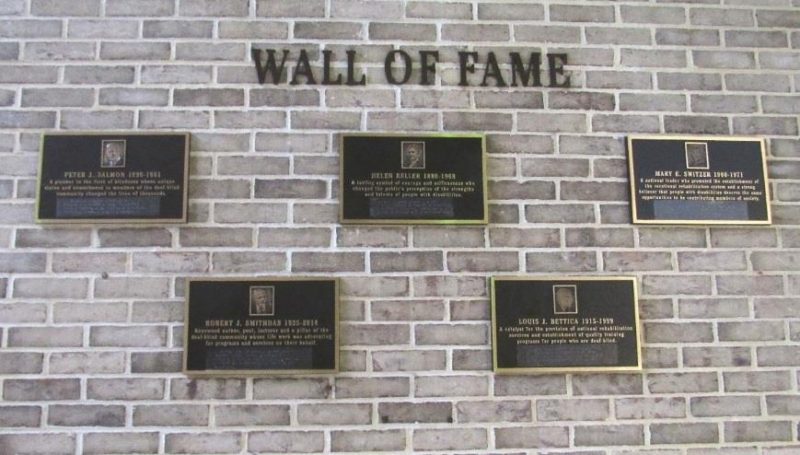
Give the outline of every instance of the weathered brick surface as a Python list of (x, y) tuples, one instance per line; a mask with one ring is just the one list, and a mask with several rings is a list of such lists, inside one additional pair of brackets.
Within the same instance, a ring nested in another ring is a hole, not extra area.
[(505, 449), (534, 448), (548, 448), (552, 447), (556, 448), (569, 446), (569, 429), (565, 427), (537, 427), (526, 426), (522, 427), (495, 428), (496, 447)]
[(48, 424), (55, 426), (86, 426), (109, 427), (119, 427), (125, 425), (125, 407), (120, 405), (54, 405), (49, 407)]
[(429, 430), (417, 429), (414, 432), (412, 445), (415, 450), (458, 450), (485, 449), (487, 445), (487, 434), (485, 429), (445, 429)]
[(209, 418), (209, 407), (206, 405), (187, 405), (138, 405), (134, 407), (133, 414), (133, 425), (138, 426), (207, 426)]
[(382, 423), (445, 423), (453, 421), (452, 405), (449, 403), (441, 403), (433, 402), (431, 403), (384, 403), (379, 406), (378, 411), (379, 418)]
[(530, 402), (526, 401), (510, 401), (488, 402), (479, 402), (471, 401), (469, 402), (461, 402), (456, 405), (457, 418), (459, 422), (530, 422), (532, 419), (532, 414)]
[(716, 375), (712, 373), (664, 373), (662, 374), (654, 374), (648, 377), (647, 387), (653, 393), (668, 393), (684, 391), (687, 392), (715, 392), (719, 390), (720, 385)]
[(252, 452), (305, 453), (311, 453), (322, 452), (324, 445), (324, 434), (319, 431), (257, 431), (248, 434), (248, 450)]
[(156, 373), (177, 372), (181, 370), (181, 352), (177, 351), (167, 351), (163, 352), (135, 352), (131, 354), (131, 363), (130, 367), (132, 372), (137, 373)]
[(544, 395), (566, 395), (566, 380), (563, 376), (549, 375), (547, 376), (503, 376), (495, 378), (494, 387), (494, 395), (499, 396), (513, 396)]
[(158, 432), (146, 432), (124, 433), (115, 432), (113, 433), (91, 433), (84, 435), (83, 444), (84, 453), (91, 454), (101, 454), (154, 453), (158, 451), (159, 439)]
[(385, 431), (337, 431), (332, 433), (332, 446), (334, 451), (350, 451), (361, 452), (402, 450), (405, 446), (405, 436), (402, 431), (394, 430), (389, 430)]
[(383, 397), (404, 397), (409, 395), (410, 391), (410, 387), (408, 378), (400, 377), (382, 377), (380, 378), (343, 378), (337, 379), (335, 389), (337, 398), (360, 398)]
[(651, 441), (655, 444), (672, 444), (715, 443), (719, 442), (719, 437), (717, 425), (709, 423), (696, 423), (691, 425), (683, 424), (665, 423), (667, 424), (655, 424), (650, 426), (651, 434)]
[(40, 424), (41, 416), (41, 408), (33, 406), (5, 406), (0, 408), (0, 422), (5, 428), (24, 427), (36, 427)]
[(638, 425), (601, 425), (597, 426), (579, 426), (575, 428), (575, 443), (579, 446), (602, 446), (633, 445), (639, 445), (643, 444), (644, 440), (643, 428)]
[(298, 399), (325, 398), (331, 395), (331, 386), (327, 379), (261, 379), (253, 382), (253, 396), (257, 399)]
[(177, 400), (225, 399), (229, 400), (242, 399), (245, 395), (245, 385), (243, 380), (237, 379), (210, 379), (202, 380), (198, 379), (196, 380), (174, 380), (170, 382), (171, 394), (171, 398)]
[(221, 405), (214, 408), (215, 422), (220, 426), (248, 426), (277, 425), (284, 426), (290, 424), (289, 406), (285, 405)]
[(8, 401), (50, 401), (73, 400), (79, 399), (80, 395), (80, 384), (78, 379), (9, 379), (4, 381), (3, 398)]
[(136, 379), (92, 379), (87, 382), (87, 398), (94, 400), (103, 400), (110, 401), (125, 400), (129, 401), (134, 400), (159, 400), (164, 398), (165, 385), (162, 379), (140, 378)]
[(0, 373), (5, 374), (22, 374), (41, 373), (43, 368), (43, 354), (39, 353), (25, 352), (5, 352), (0, 354), (0, 360), (2, 360), (2, 364), (0, 364)]
[(603, 400), (585, 399), (577, 400), (545, 399), (536, 402), (536, 413), (538, 421), (579, 421), (606, 420), (610, 415), (610, 409), (608, 400)]
[[(268, 0), (10, 0), (0, 1), (0, 325), (0, 453), (300, 453), (337, 452), (661, 454), (783, 455), (797, 452), (797, 375), (800, 335), (800, 215), (798, 91), (800, 4), (795, 0), (538, 0), (534, 1)], [(181, 376), (184, 278), (211, 274), (256, 276), (301, 274), (341, 276), (341, 374), (316, 377), (198, 379)], [(644, 346), (642, 374), (492, 375), (487, 278), (493, 274), (620, 274), (638, 277)], [(178, 130), (192, 132), (189, 225), (36, 227), (33, 215), (39, 142), (41, 130)], [(363, 130), (378, 132), (487, 132), (490, 226), (339, 226), (338, 133)], [(632, 226), (630, 222), (625, 136), (633, 132), (759, 135), (767, 139), (775, 226)], [(369, 76), (368, 87), (297, 85), (257, 85), (249, 45), (290, 49), (289, 68), (302, 47), (308, 50), (316, 80), (321, 81), (323, 49), (333, 51), (335, 71), (345, 73), (345, 50), (358, 51), (356, 74)], [(567, 53), (572, 88), (536, 88), (480, 87), (487, 51), (493, 51), (509, 84), (507, 53), (543, 50)], [(415, 62), (409, 85), (385, 84), (382, 65), (388, 50), (405, 49)], [(458, 50), (480, 51), (471, 87), (459, 87)], [(434, 84), (420, 87), (419, 49), (440, 51)]]
[(122, 352), (60, 352), (51, 354), (49, 366), (51, 373), (64, 374), (106, 374), (123, 373), (125, 370), (125, 354)]
[(10, 453), (42, 453), (61, 454), (66, 455), (74, 453), (76, 445), (77, 436), (66, 433), (61, 432), (55, 433), (37, 435), (37, 438), (32, 438), (30, 434), (21, 433), (15, 434), (0, 434), (0, 447), (2, 447)]
[(389, 372), (427, 371), (430, 370), (444, 370), (446, 366), (446, 352), (439, 350), (420, 350), (410, 351), (383, 351), (374, 353), (372, 357), (373, 361), (373, 367), (374, 371)]

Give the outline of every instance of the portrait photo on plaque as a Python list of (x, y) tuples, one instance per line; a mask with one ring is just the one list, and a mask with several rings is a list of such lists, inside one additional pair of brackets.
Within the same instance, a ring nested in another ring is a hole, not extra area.
[(488, 219), (485, 143), (484, 135), (468, 134), (414, 135), (354, 133), (340, 135), (340, 222), (347, 224), (486, 224)]
[(553, 300), (554, 314), (577, 314), (578, 310), (577, 303), (577, 286), (573, 285), (553, 285)]
[(708, 148), (708, 144), (704, 142), (700, 143), (696, 142), (686, 142), (685, 145), (686, 165), (687, 169), (709, 169)]
[(101, 144), (101, 168), (125, 168), (126, 140), (103, 140)]
[(184, 330), (184, 372), (188, 375), (273, 375), (330, 373), (338, 371), (339, 350), (338, 311), (338, 280), (317, 278), (227, 278), (223, 279), (188, 279), (186, 295), (186, 316)]
[(45, 133), (42, 138), (36, 204), (36, 220), (40, 223), (186, 223), (188, 185), (189, 133), (110, 133)]
[(421, 141), (403, 141), (401, 144), (401, 169), (425, 169), (425, 142)]
[(496, 373), (540, 373), (557, 372), (636, 371), (641, 369), (641, 354), (636, 282), (635, 277), (493, 277), (491, 281), (491, 301), (493, 368)]
[(250, 286), (250, 316), (273, 316), (275, 308), (274, 301), (274, 296), (275, 290), (274, 286)]
[(756, 137), (634, 135), (627, 138), (632, 220), (636, 224), (771, 224), (769, 185), (767, 178), (766, 148), (764, 139)]

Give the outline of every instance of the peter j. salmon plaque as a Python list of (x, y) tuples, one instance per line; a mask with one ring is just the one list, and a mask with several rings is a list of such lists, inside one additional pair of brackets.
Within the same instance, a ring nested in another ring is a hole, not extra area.
[(184, 223), (187, 218), (189, 135), (177, 133), (153, 134), (115, 133), (89, 134), (74, 134), (48, 133), (43, 136), (37, 192), (36, 220), (40, 223)]
[(485, 138), (481, 135), (424, 135), (416, 136), (385, 134), (346, 134), (341, 136), (340, 149), (341, 170), (340, 179), (340, 219), (342, 223), (359, 224), (485, 224), (488, 220), (486, 175)]
[(560, 277), (556, 278), (520, 277), (496, 277), (491, 280), (491, 305), (494, 372), (503, 373), (574, 372), (589, 371), (635, 371), (641, 369), (641, 353), (635, 277)]
[(627, 140), (632, 218), (634, 223), (651, 224), (771, 224), (769, 187), (767, 179), (765, 143), (764, 138), (709, 136), (630, 136)]
[(187, 280), (185, 332), (184, 372), (189, 375), (220, 375), (243, 374), (263, 375), (284, 374), (329, 373), (338, 371), (338, 280), (315, 278), (272, 278), (266, 279), (227, 278), (223, 279), (191, 279)]

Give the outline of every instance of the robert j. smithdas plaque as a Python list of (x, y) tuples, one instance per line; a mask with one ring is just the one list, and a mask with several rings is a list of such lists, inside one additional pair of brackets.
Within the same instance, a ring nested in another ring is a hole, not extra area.
[(341, 168), (340, 181), (340, 219), (342, 223), (377, 224), (485, 224), (488, 219), (485, 162), (485, 138), (481, 135), (454, 135), (416, 136), (385, 134), (343, 134), (340, 143)]
[(227, 278), (223, 279), (188, 279), (187, 284), (184, 365), (184, 372), (190, 375), (279, 374), (328, 373), (338, 371), (338, 279), (296, 278), (273, 278), (267, 279)]
[(496, 277), (491, 280), (491, 296), (493, 355), (493, 368), (499, 373), (577, 372), (586, 371), (635, 371), (641, 369), (636, 283), (635, 277), (560, 277), (556, 278)]
[(767, 177), (764, 138), (750, 137), (696, 136), (630, 136), (627, 140), (631, 194), (632, 222), (646, 224), (771, 224), (769, 188)]
[(189, 135), (176, 133), (152, 134), (114, 133), (92, 134), (54, 134), (44, 134), (42, 141), (37, 197), (36, 220), (41, 223), (118, 222), (186, 222), (187, 210)]

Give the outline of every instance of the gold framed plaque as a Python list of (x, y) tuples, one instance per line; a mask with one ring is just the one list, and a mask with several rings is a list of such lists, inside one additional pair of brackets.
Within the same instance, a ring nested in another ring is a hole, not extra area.
[(193, 376), (324, 374), (338, 372), (339, 362), (339, 280), (335, 278), (292, 277), (266, 278), (190, 278), (186, 285), (183, 370), (185, 374)]
[(493, 369), (497, 374), (592, 372), (620, 372), (641, 370), (641, 333), (638, 308), (636, 277), (594, 276), (533, 277), (515, 276), (510, 277), (493, 277), (490, 284), (491, 292), (492, 348)]
[(486, 224), (488, 220), (488, 194), (486, 166), (485, 136), (477, 134), (454, 134), (420, 135), (351, 133), (341, 135), (339, 144), (340, 156), (340, 223), (345, 224)]
[(721, 136), (631, 135), (627, 139), (632, 221), (636, 224), (771, 225), (770, 191), (767, 174), (765, 139), (757, 137)]
[(42, 135), (36, 198), (36, 223), (185, 223), (187, 218), (188, 183), (189, 177), (189, 133), (104, 132), (100, 133), (46, 133)]

